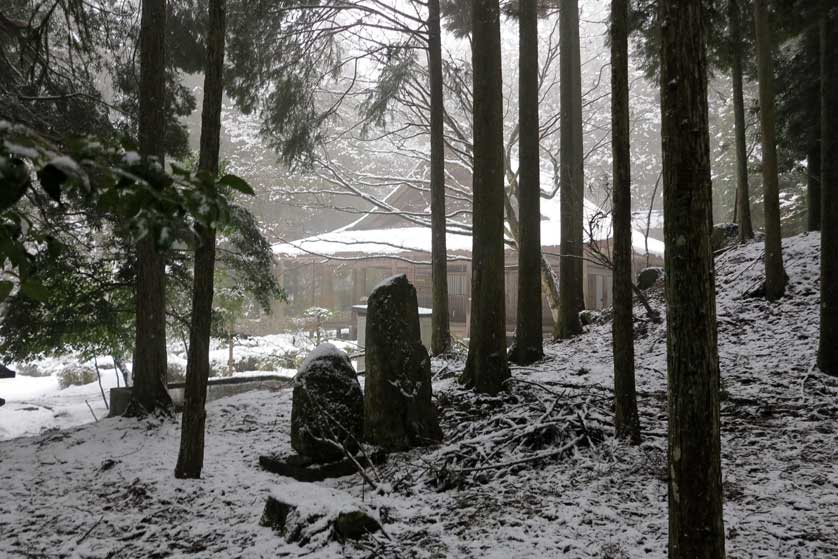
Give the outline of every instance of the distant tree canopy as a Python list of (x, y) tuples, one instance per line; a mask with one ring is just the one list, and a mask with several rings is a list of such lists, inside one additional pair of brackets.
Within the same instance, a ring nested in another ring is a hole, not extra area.
[[(52, 3), (32, 3), (21, 0), (9, 0), (0, 12), (0, 105), (0, 118), (26, 125), (46, 137), (59, 142), (68, 135), (91, 134), (103, 139), (124, 136), (136, 142), (136, 128), (139, 69), (135, 56), (139, 32), (135, 6), (107, 7), (81, 0), (62, 0)], [(192, 0), (169, 1), (167, 92), (167, 121), (166, 152), (177, 158), (188, 155), (188, 129), (178, 120), (195, 110), (195, 96), (179, 83), (178, 73), (200, 71), (203, 55), (202, 12)], [(110, 76), (111, 89), (104, 86), (103, 76)], [(113, 93), (113, 102), (109, 103), (105, 93)]]
[[(23, 361), (73, 350), (85, 355), (110, 354), (121, 356), (130, 351), (134, 325), (134, 300), (135, 248), (131, 239), (152, 234), (162, 248), (186, 247), (192, 240), (189, 221), (222, 224), (223, 238), (219, 272), (235, 285), (243, 302), (252, 298), (268, 313), (272, 302), (284, 296), (273, 272), (272, 251), (249, 211), (227, 201), (235, 188), (248, 189), (231, 175), (222, 176), (220, 194), (209, 198), (199, 184), (205, 179), (183, 169), (173, 176), (161, 175), (158, 179), (172, 188), (161, 194), (152, 183), (134, 183), (124, 178), (114, 183), (114, 179), (96, 184), (88, 182), (89, 190), (67, 181), (47, 188), (60, 188), (58, 204), (47, 192), (32, 185), (20, 201), (2, 212), (3, 224), (26, 224), (1, 250), (0, 256), (12, 265), (18, 264), (19, 282), (3, 280), (0, 286), (10, 286), (4, 297), (10, 294), (17, 282), (21, 287), (3, 302), (4, 308), (0, 327), (0, 352), (8, 358)], [(188, 306), (178, 309), (178, 301), (187, 301), (191, 289), (190, 252), (176, 249), (171, 254), (170, 320), (188, 320)], [(47, 163), (42, 169), (41, 176), (62, 172)], [(99, 169), (99, 172), (125, 173), (120, 167)], [(87, 175), (81, 175), (76, 180), (84, 186)]]
[[(194, 225), (210, 224), (221, 229), (226, 247), (222, 254), (222, 273), (230, 275), (246, 299), (252, 297), (266, 310), (282, 293), (274, 278), (271, 247), (260, 234), (255, 219), (247, 210), (231, 203), (235, 193), (254, 194), (249, 184), (229, 173), (216, 178), (193, 170), (188, 146), (189, 132), (180, 119), (196, 109), (193, 93), (179, 84), (179, 73), (203, 69), (205, 16), (198, 3), (187, 0), (169, 2), (168, 55), (166, 71), (165, 154), (187, 161), (162, 168), (154, 158), (146, 159), (136, 154), (139, 68), (134, 56), (138, 38), (137, 6), (105, 9), (95, 3), (64, 0), (48, 5), (14, 0), (0, 12), (0, 264), (4, 269), (0, 282), (0, 300), (3, 304), (0, 337), (2, 355), (21, 360), (72, 349), (86, 355), (101, 353), (125, 354), (131, 347), (135, 314), (133, 280), (136, 273), (136, 240), (150, 237), (171, 258), (175, 289), (171, 299), (173, 304), (191, 289), (191, 274), (176, 273), (192, 253), (182, 250), (194, 242)], [(106, 103), (102, 77), (110, 75), (114, 100)]]
[[(811, 0), (769, 0), (771, 23), (775, 36), (773, 55), (777, 87), (778, 145), (783, 169), (790, 170), (807, 155), (808, 134), (813, 122), (818, 121), (819, 69), (817, 39), (817, 16), (818, 2)], [(721, 72), (727, 74), (731, 68), (731, 48), (727, 16), (728, 2), (735, 1), (742, 29), (742, 42), (739, 46), (743, 58), (745, 76), (752, 81), (756, 81), (753, 14), (748, 0), (704, 0), (704, 11), (706, 19), (705, 30), (708, 53), (709, 71), (713, 74)], [(660, 46), (656, 15), (656, 0), (632, 0), (631, 22), (635, 40), (634, 45), (644, 70), (650, 78), (657, 75)], [(809, 36), (814, 31), (815, 43)]]
[(231, 4), (229, 8), (228, 43), (227, 91), (246, 115), (257, 110), (262, 114), (262, 134), (286, 162), (307, 164), (321, 136), (321, 128), (333, 113), (331, 109), (318, 104), (316, 95), (321, 79), (342, 72), (342, 53), (333, 33), (328, 31), (329, 22), (342, 10), (329, 8), (326, 3), (307, 9), (289, 7), (288, 2), (258, 1)]
[(7, 359), (24, 362), (73, 349), (85, 357), (100, 355), (113, 355), (122, 356), (129, 353), (133, 337), (133, 265), (125, 246), (100, 246), (96, 257), (84, 247), (52, 241), (47, 250), (34, 256), (33, 263), (33, 275), (40, 281), (44, 291), (43, 299), (37, 300), (20, 291), (7, 300), (0, 327), (0, 351)]
[[(819, 114), (819, 67), (817, 25), (819, 2), (811, 0), (768, 0), (771, 30), (773, 34), (772, 56), (776, 85), (777, 146), (782, 188), (792, 194), (798, 194), (803, 185), (800, 178), (801, 162), (812, 157)], [(738, 49), (741, 55), (745, 80), (752, 83), (757, 82), (754, 24), (751, 2), (746, 0), (704, 0), (705, 36), (707, 47), (709, 77), (727, 76), (731, 71), (733, 47), (729, 30), (729, 2), (735, 2), (734, 9), (738, 10), (741, 39)], [(631, 0), (630, 22), (635, 55), (648, 78), (655, 78), (659, 71), (660, 33), (657, 21), (657, 0)], [(806, 197), (793, 195), (796, 206), (784, 215), (784, 221), (789, 220), (806, 209), (797, 207)], [(746, 107), (754, 117), (759, 113), (758, 99), (746, 100)], [(758, 126), (753, 128), (759, 135)]]
[(34, 4), (25, 0), (8, 0), (0, 12), (0, 119), (25, 125), (52, 139), (57, 139), (68, 133), (91, 133), (106, 134), (113, 129), (100, 93), (95, 86), (101, 42), (95, 31), (102, 23), (101, 12), (90, 11), (83, 0), (63, 0), (59, 2)]

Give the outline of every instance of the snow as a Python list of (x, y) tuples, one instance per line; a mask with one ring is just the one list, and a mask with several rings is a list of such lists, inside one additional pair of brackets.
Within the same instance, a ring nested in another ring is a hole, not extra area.
[(40, 152), (36, 149), (31, 147), (13, 143), (6, 140), (4, 142), (4, 148), (10, 153), (22, 157), (30, 159), (36, 159), (40, 156)]
[(138, 152), (134, 151), (128, 151), (122, 156), (123, 163), (129, 166), (135, 165), (139, 164), (142, 160), (141, 156)]
[[(93, 360), (81, 361), (72, 354), (62, 357), (44, 358), (28, 365), (37, 367), (39, 377), (20, 374), (11, 379), (0, 379), (0, 396), (6, 400), (5, 406), (0, 407), (0, 440), (36, 435), (49, 429), (75, 427), (95, 421), (93, 413), (99, 420), (108, 414), (98, 382), (61, 389), (58, 376), (63, 369), (70, 367), (94, 368)], [(255, 363), (261, 370), (245, 370), (234, 372), (233, 377), (254, 377), (268, 374), (292, 378), (297, 372), (296, 362), (314, 347), (314, 342), (303, 334), (278, 334), (235, 341), (234, 356), (236, 363)], [(108, 399), (110, 389), (124, 384), (114, 367), (110, 357), (99, 357), (98, 362), (102, 377), (102, 386)], [(212, 340), (210, 363), (213, 370), (227, 372), (229, 352), (226, 340)], [(172, 347), (168, 356), (168, 365), (186, 371), (186, 355), (182, 348)], [(340, 340), (333, 340), (335, 344), (345, 351), (355, 351), (356, 345)], [(10, 363), (10, 369), (19, 371), (22, 364)], [(288, 367), (278, 366), (282, 363), (289, 363)]]
[[(315, 255), (337, 256), (358, 254), (367, 255), (391, 255), (409, 252), (431, 253), (431, 228), (416, 226), (388, 229), (349, 230), (340, 229), (335, 231), (298, 240), (273, 245), (274, 254), (292, 257), (296, 256)], [(472, 249), (472, 236), (448, 231), (446, 238), (446, 246), (449, 253), (470, 253)], [(560, 245), (560, 229), (557, 222), (541, 221), (542, 247), (556, 247)], [(632, 242), (635, 252), (645, 255), (645, 238), (641, 231), (633, 230)], [(654, 255), (662, 256), (664, 252), (664, 244), (660, 241), (649, 237), (649, 252)], [(598, 240), (605, 240), (611, 236), (603, 234), (609, 229), (605, 227), (593, 236)]]
[(295, 507), (301, 516), (328, 516), (333, 517), (345, 512), (351, 512), (359, 510), (359, 500), (344, 492), (310, 483), (306, 483), (290, 480), (279, 483), (272, 488), (270, 493), (275, 499)]
[[(313, 253), (318, 255), (363, 254), (389, 255), (407, 252), (429, 252), (431, 244), (431, 229), (426, 227), (417, 226), (391, 229), (349, 230), (339, 230), (290, 242), (274, 245), (274, 253), (289, 256), (300, 256)], [(446, 236), (448, 252), (458, 252), (471, 251), (472, 245), (471, 236), (449, 232)]]
[(321, 343), (306, 356), (299, 368), (300, 371), (308, 369), (313, 362), (321, 359), (334, 358), (348, 361), (348, 358), (344, 352), (340, 350), (332, 343)]
[[(19, 375), (12, 379), (0, 379), (0, 396), (6, 400), (6, 404), (0, 408), (0, 440), (36, 434), (49, 429), (72, 427), (95, 421), (88, 405), (89, 404), (97, 418), (103, 418), (108, 412), (102, 399), (98, 383), (94, 382), (83, 386), (71, 386), (65, 389), (60, 388), (58, 377), (58, 360), (52, 359), (39, 362), (39, 368), (43, 371), (51, 372), (50, 376), (34, 377)], [(107, 395), (110, 388), (117, 386), (116, 371), (101, 366), (102, 384)]]
[[(275, 254), (291, 257), (304, 256), (308, 254), (329, 256), (352, 255), (392, 255), (407, 252), (432, 253), (431, 228), (418, 225), (383, 229), (359, 229), (366, 216), (350, 224), (330, 232), (293, 241), (278, 243), (272, 246)], [(543, 247), (560, 247), (560, 197), (556, 195), (551, 198), (541, 198), (541, 241)], [(583, 211), (585, 236), (588, 240), (604, 241), (612, 237), (611, 217), (592, 201), (585, 199)], [(472, 236), (450, 230), (446, 233), (446, 247), (449, 253), (470, 253), (472, 249)], [(632, 247), (639, 254), (645, 254), (647, 243), (642, 231), (645, 227), (645, 221), (642, 227), (635, 223), (632, 235)], [(664, 256), (664, 244), (659, 240), (648, 238), (648, 253), (658, 256)]]
[(58, 156), (50, 160), (49, 165), (52, 165), (69, 175), (78, 175), (82, 172), (79, 166), (70, 156)]
[[(631, 448), (606, 431), (605, 440), (562, 457), (529, 464), (498, 478), (440, 491), (422, 481), (456, 427), (451, 401), (465, 401), (477, 415), (502, 421), (520, 412), (511, 400), (522, 395), (527, 380), (569, 397), (587, 396), (599, 412), (611, 417), (609, 389), (612, 385), (610, 322), (595, 324), (577, 339), (547, 346), (547, 358), (528, 368), (514, 368), (510, 401), (480, 396), (461, 389), (454, 379), (463, 365), (462, 357), (434, 361), (434, 391), (447, 433), (444, 445), (395, 454), (379, 470), (386, 491), (370, 491), (357, 475), (312, 485), (298, 484), (258, 469), (258, 455), (289, 452), (291, 391), (255, 391), (214, 401), (208, 405), (204, 477), (200, 480), (176, 480), (173, 475), (179, 443), (180, 418), (116, 419), (0, 442), (0, 556), (127, 557), (397, 557), (487, 559), (542, 557), (597, 558), (635, 557), (664, 558), (667, 554), (666, 423), (666, 325), (650, 323), (639, 305), (635, 310), (637, 379), (644, 443)], [(719, 349), (722, 378), (722, 458), (727, 556), (824, 558), (838, 556), (838, 429), (838, 381), (813, 368), (818, 336), (818, 234), (784, 239), (784, 257), (790, 281), (787, 296), (775, 304), (742, 295), (760, 281), (762, 244), (754, 243), (728, 251), (717, 258)], [(323, 505), (342, 502), (332, 492), (359, 500), (380, 516), (386, 531), (356, 545), (332, 543), (320, 548), (298, 547), (258, 523), (267, 497), (273, 493)], [(663, 293), (650, 291), (651, 304), (662, 310)], [(486, 448), (479, 438), (472, 453)]]
[(632, 212), (631, 218), (633, 227), (640, 231), (645, 231), (647, 226), (651, 229), (655, 229), (662, 230), (664, 226), (664, 212), (661, 210), (652, 210), (651, 213), (647, 210), (639, 210)]

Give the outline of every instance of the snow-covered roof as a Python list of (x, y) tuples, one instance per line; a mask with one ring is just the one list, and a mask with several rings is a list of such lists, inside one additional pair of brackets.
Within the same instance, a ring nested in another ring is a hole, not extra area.
[(651, 229), (663, 229), (664, 223), (664, 214), (663, 210), (655, 209), (650, 212), (647, 210), (639, 210), (632, 212), (632, 223), (633, 227), (642, 231), (646, 229), (647, 225)]
[[(368, 229), (363, 227), (364, 222), (372, 213), (364, 216), (354, 222), (333, 231), (293, 241), (277, 243), (272, 247), (275, 254), (290, 257), (310, 255), (319, 256), (361, 255), (368, 256), (384, 256), (410, 252), (431, 253), (431, 228), (400, 219), (404, 226)], [(560, 247), (560, 201), (558, 195), (551, 198), (541, 198), (541, 238), (543, 247)], [(612, 237), (610, 216), (587, 198), (584, 203), (584, 225), (587, 240), (604, 241)], [(472, 239), (470, 234), (449, 231), (446, 236), (447, 250), (452, 253), (472, 251)], [(646, 254), (646, 241), (640, 229), (636, 227), (633, 231), (632, 244), (636, 253)], [(663, 257), (664, 245), (660, 240), (648, 238), (648, 253)]]

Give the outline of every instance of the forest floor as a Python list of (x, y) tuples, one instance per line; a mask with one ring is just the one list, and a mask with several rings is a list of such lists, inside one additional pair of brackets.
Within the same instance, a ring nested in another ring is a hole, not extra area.
[[(666, 556), (666, 324), (649, 322), (640, 306), (636, 308), (636, 366), (644, 442), (635, 448), (614, 439), (610, 425), (612, 373), (610, 322), (597, 323), (573, 341), (549, 345), (547, 358), (530, 368), (514, 368), (509, 393), (495, 399), (461, 390), (454, 379), (462, 360), (435, 361), (435, 393), (446, 438), (442, 446), (395, 455), (377, 472), (383, 492), (369, 491), (357, 475), (322, 483), (363, 500), (381, 517), (386, 533), (349, 546), (319, 538), (303, 546), (289, 543), (258, 523), (268, 494), (287, 480), (258, 469), (258, 455), (289, 451), (290, 391), (246, 393), (209, 403), (204, 479), (191, 481), (174, 480), (173, 472), (179, 444), (179, 418), (116, 419), (0, 442), (0, 557), (368, 557), (467, 558), (588, 557), (604, 559)], [(784, 255), (790, 282), (786, 297), (776, 304), (743, 295), (760, 282), (762, 245), (754, 243), (725, 252), (716, 259), (719, 348), (722, 377), (722, 461), (728, 557), (838, 558), (838, 380), (819, 373), (813, 366), (818, 338), (818, 235), (785, 239)], [(653, 306), (664, 311), (660, 287), (649, 291)]]

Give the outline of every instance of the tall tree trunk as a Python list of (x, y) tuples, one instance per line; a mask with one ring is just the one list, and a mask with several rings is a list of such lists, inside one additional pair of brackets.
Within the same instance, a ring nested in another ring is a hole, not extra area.
[(719, 376), (713, 256), (710, 239), (712, 227), (712, 192), (708, 121), (706, 57), (702, 16), (702, 0), (659, 0), (659, 19), (661, 26), (661, 95), (665, 236), (666, 247), (665, 276), (667, 315), (669, 513), (669, 559), (720, 559), (725, 556), (720, 457)]
[[(548, 304), (553, 322), (554, 324), (558, 322), (559, 312), (559, 295), (557, 281), (552, 266), (542, 251), (539, 251), (540, 282), (542, 292)], [(509, 224), (509, 233), (515, 242), (518, 248), (520, 245), (520, 228), (518, 224), (516, 211), (512, 204), (509, 194), (505, 192), (505, 201), (506, 217)], [(513, 174), (507, 173), (507, 177), (511, 184), (518, 179)]]
[(559, 316), (560, 299), (558, 289), (557, 280), (552, 266), (543, 253), (540, 258), (541, 272), (541, 281), (542, 289), (547, 301), (551, 314), (553, 320), (554, 326), (558, 324)]
[(728, 0), (728, 9), (732, 63), (732, 78), (735, 130), (736, 168), (736, 220), (739, 225), (738, 237), (741, 243), (754, 238), (750, 206), (748, 171), (743, 83), (742, 44), (740, 17), (740, 0)]
[(518, 291), (515, 341), (510, 352), (510, 360), (521, 365), (531, 364), (543, 357), (542, 293), (541, 289), (540, 176), (538, 92), (539, 88), (538, 69), (538, 17), (536, 0), (521, 0), (519, 19), (519, 128), (519, 177), (518, 200), (519, 204), (518, 275)]
[[(228, 346), (228, 354), (227, 369), (228, 375), (232, 376), (235, 371), (235, 360), (234, 356), (235, 340), (235, 335), (233, 332), (234, 324), (230, 324), (230, 331), (227, 336)], [(320, 345), (319, 336), (319, 329), (315, 331), (318, 337), (316, 341), (316, 345)]]
[(821, 236), (821, 308), (818, 365), (821, 370), (829, 374), (838, 376), (838, 288), (838, 204), (838, 134), (838, 61), (838, 9), (824, 1), (823, 8), (825, 12), (820, 21), (821, 45), (821, 119), (822, 152), (821, 183), (822, 211)]
[(820, 122), (818, 125), (811, 128), (810, 133), (810, 140), (807, 159), (807, 231), (817, 231), (821, 229), (821, 213), (822, 209), (821, 192), (821, 162), (822, 158), (821, 147), (821, 143)]
[(767, 0), (753, 0), (754, 12), (759, 83), (760, 113), (762, 136), (762, 170), (764, 193), (765, 227), (765, 295), (768, 300), (777, 300), (784, 295), (786, 282), (782, 254), (778, 175), (775, 130), (775, 94), (772, 57), (772, 40), (767, 5)]
[(618, 436), (629, 439), (634, 444), (640, 444), (640, 429), (635, 386), (633, 323), (631, 195), (630, 134), (628, 67), (628, 0), (612, 0), (610, 33), (611, 51), (613, 188), (613, 268), (612, 283), (614, 316), (612, 324), (614, 368), (615, 406), (615, 428)]
[(560, 16), (560, 76), (561, 132), (560, 174), (561, 230), (559, 281), (560, 306), (556, 337), (567, 338), (583, 332), (578, 314), (584, 307), (583, 280), (583, 203), (584, 191), (580, 47), (579, 38), (578, 0), (562, 0)]
[[(206, 412), (205, 407), (210, 366), (209, 353), (215, 266), (216, 233), (214, 228), (207, 226), (198, 226), (199, 245), (196, 249), (189, 350), (188, 356), (180, 448), (175, 474), (176, 478), (199, 478), (203, 467)], [(223, 71), (226, 24), (226, 11), (225, 0), (208, 0), (207, 60), (205, 74), (199, 161), (199, 169), (213, 189), (218, 172), (223, 90)]]
[(503, 115), (499, 7), (498, 0), (473, 0), (472, 60), (473, 70), (473, 104), (474, 140), (472, 290), (469, 350), (463, 378), (466, 385), (473, 387), (479, 392), (494, 394), (504, 389), (510, 375), (506, 357), (504, 269), (504, 182)]
[[(148, 413), (160, 409), (167, 411), (173, 406), (166, 387), (167, 358), (165, 308), (165, 259), (156, 249), (155, 240), (152, 235), (137, 243), (136, 328), (133, 374), (134, 385), (132, 392), (133, 405), (129, 406), (129, 413), (136, 414)], [(139, 137), (140, 154), (144, 157), (156, 157), (160, 165), (164, 162), (163, 140), (165, 133), (165, 60), (164, 41), (166, 25), (166, 9), (165, 0), (144, 0), (142, 4), (140, 42)]]
[[(812, 231), (821, 230), (821, 212), (822, 208), (821, 195), (821, 103), (818, 101), (815, 117), (809, 129), (807, 165), (807, 206), (808, 210), (807, 225), (807, 230)], [(823, 63), (820, 53), (820, 32), (819, 27), (807, 33), (807, 55), (819, 60), (818, 67)]]
[(131, 374), (128, 370), (122, 358), (112, 353), (112, 361), (113, 361), (115, 370), (118, 371), (117, 380), (117, 386), (119, 386), (119, 374), (121, 374), (126, 387), (130, 387), (133, 383), (131, 379)]
[(431, 352), (436, 355), (444, 353), (451, 348), (447, 272), (445, 188), (445, 155), (443, 113), (443, 83), (439, 0), (429, 0), (428, 7), (430, 93), (431, 168), (431, 209), (432, 231), (432, 329)]
[[(554, 325), (558, 322), (559, 312), (559, 295), (557, 281), (552, 266), (540, 248), (539, 251), (539, 261), (541, 290), (548, 304)], [(505, 204), (506, 218), (509, 225), (508, 232), (516, 244), (516, 248), (520, 247), (520, 230), (516, 211), (511, 199), (509, 192), (505, 192)], [(507, 171), (507, 178), (511, 190), (521, 191), (517, 188), (517, 176)]]

